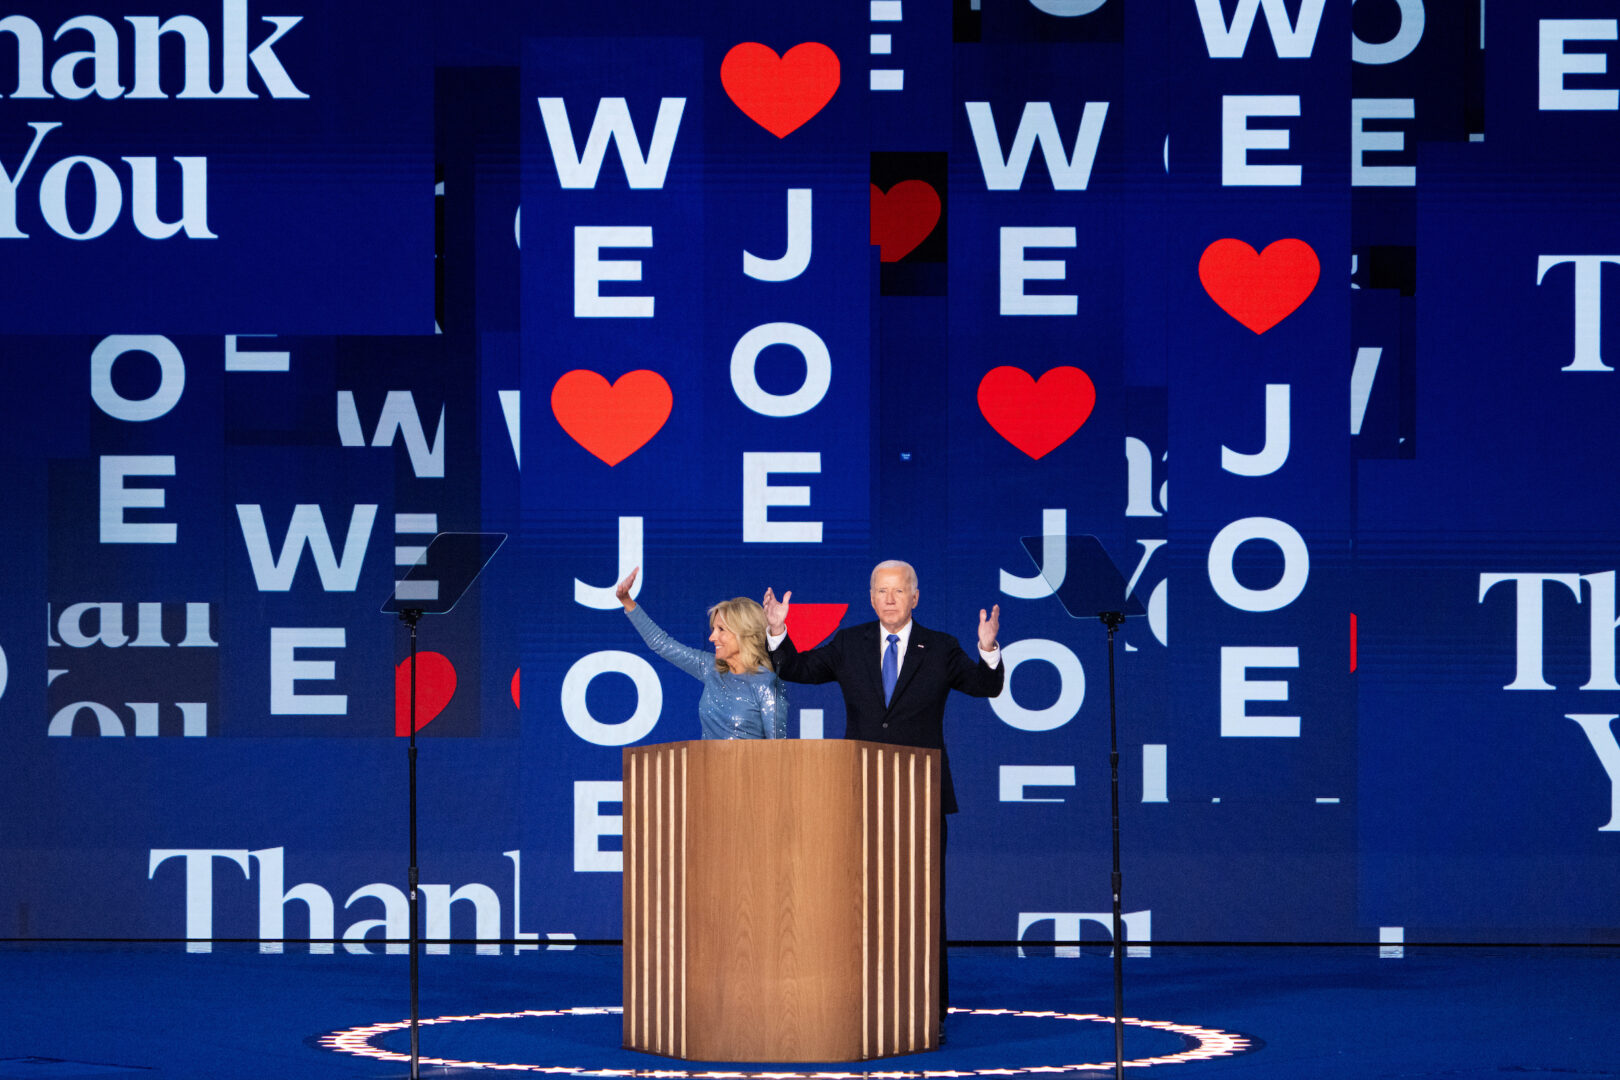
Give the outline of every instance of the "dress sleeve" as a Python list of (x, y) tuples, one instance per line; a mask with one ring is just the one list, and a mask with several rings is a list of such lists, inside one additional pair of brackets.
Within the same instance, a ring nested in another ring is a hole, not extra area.
[(758, 699), (764, 736), (770, 739), (787, 738), (789, 703), (782, 681), (773, 674), (769, 679), (762, 679), (755, 684), (755, 692)]
[(713, 664), (712, 654), (707, 651), (690, 648), (677, 642), (664, 631), (647, 615), (643, 606), (638, 604), (636, 608), (627, 613), (628, 618), (649, 648), (656, 654), (701, 681), (705, 676), (706, 669)]

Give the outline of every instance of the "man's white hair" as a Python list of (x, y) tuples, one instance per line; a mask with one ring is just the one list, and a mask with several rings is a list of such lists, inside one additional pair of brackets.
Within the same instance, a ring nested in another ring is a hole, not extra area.
[(875, 581), (878, 574), (883, 571), (890, 570), (900, 570), (905, 573), (910, 591), (914, 593), (918, 591), (918, 578), (915, 570), (909, 563), (899, 560), (885, 560), (875, 566), (869, 578), (869, 591), (875, 588)]

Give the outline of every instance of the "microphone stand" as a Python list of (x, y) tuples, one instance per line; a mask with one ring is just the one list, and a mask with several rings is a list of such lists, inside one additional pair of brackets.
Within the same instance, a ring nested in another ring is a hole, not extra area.
[(1147, 615), (1140, 602), (1130, 595), (1126, 580), (1095, 535), (1057, 535), (1022, 538), (1023, 547), (1040, 569), (1065, 612), (1072, 618), (1097, 616), (1107, 630), (1110, 747), (1112, 868), (1111, 873), (1115, 1059), (1114, 1080), (1124, 1080), (1124, 1023), (1123, 960), (1127, 946), (1122, 909), (1118, 721), (1117, 717), (1115, 636), (1128, 615)]
[(1103, 612), (1099, 617), (1107, 629), (1108, 638), (1109, 682), (1112, 859), (1111, 889), (1112, 901), (1114, 1005), (1115, 1063), (1115, 1079), (1124, 1080), (1123, 958), (1126, 946), (1122, 914), (1122, 878), (1120, 854), (1119, 756), (1117, 736), (1117, 719), (1115, 693), (1115, 634), (1126, 618), (1122, 612)]
[(507, 538), (505, 533), (445, 532), (435, 536), (404, 578), (398, 580), (381, 611), (395, 614), (410, 630), (410, 662), (408, 724), (409, 800), (409, 848), (408, 887), (409, 894), (410, 1080), (420, 1080), (419, 1007), (420, 956), (422, 943), (418, 859), (417, 723), (418, 623), (423, 614), (449, 614)]
[(416, 739), (417, 659), (417, 625), (423, 610), (410, 608), (399, 611), (399, 619), (409, 627), (410, 637), (409, 735), (408, 753), (409, 771), (409, 853), (408, 884), (410, 929), (409, 940), (410, 1024), (410, 1080), (420, 1080), (419, 1065), (419, 954), (420, 948), (417, 828), (417, 761), (418, 751)]

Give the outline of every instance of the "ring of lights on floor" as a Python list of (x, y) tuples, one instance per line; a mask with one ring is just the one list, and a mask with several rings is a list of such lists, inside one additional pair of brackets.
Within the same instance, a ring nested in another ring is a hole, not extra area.
[[(982, 1076), (1009, 1077), (1113, 1069), (1115, 1061), (971, 1069), (883, 1070), (842, 1071), (824, 1068), (801, 1071), (781, 1069), (750, 1071), (720, 1069), (638, 1068), (607, 1068), (591, 1065), (507, 1063), (459, 1060), (422, 1056), (418, 1064), (446, 1068), (479, 1068), (599, 1077), (651, 1078), (658, 1080), (942, 1080)], [(1174, 1033), (1192, 1041), (1194, 1045), (1178, 1053), (1124, 1061), (1124, 1066), (1137, 1067), (1178, 1064), (1236, 1055), (1254, 1048), (1249, 1039), (1241, 1035), (1191, 1024), (1124, 1018), (1124, 1024)], [(409, 1055), (383, 1049), (374, 1042), (391, 1033), (410, 1028), (409, 1020), (359, 1026), (323, 1035), (316, 1040), (319, 1047), (387, 1062), (409, 1062)], [(620, 1007), (607, 1006), (443, 1016), (418, 1020), (419, 1027), (496, 1020), (623, 1014)], [(1113, 1024), (1113, 1016), (1006, 1009), (952, 1008), (948, 1012), (953, 1016), (993, 1016)]]

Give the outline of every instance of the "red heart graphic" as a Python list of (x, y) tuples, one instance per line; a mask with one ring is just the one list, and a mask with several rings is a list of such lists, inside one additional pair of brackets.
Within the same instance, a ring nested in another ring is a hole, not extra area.
[[(455, 668), (447, 657), (440, 653), (418, 651), (416, 658), (417, 668), (416, 675), (417, 701), (416, 730), (419, 731), (440, 714), (454, 695), (457, 679)], [(396, 667), (395, 736), (410, 735), (410, 693), (411, 663), (408, 657)]]
[(521, 708), (521, 668), (514, 671), (510, 686), (510, 694), (516, 708)]
[(651, 370), (628, 371), (610, 386), (602, 375), (584, 368), (565, 373), (555, 384), (551, 397), (551, 409), (562, 428), (582, 447), (612, 467), (641, 449), (662, 427), (672, 411), (673, 393), (664, 378)]
[(829, 603), (817, 604), (794, 603), (790, 605), (787, 623), (787, 632), (796, 649), (806, 651), (815, 648), (835, 630), (848, 609), (849, 605)]
[(1320, 263), (1314, 250), (1302, 240), (1291, 238), (1276, 240), (1259, 253), (1241, 239), (1225, 238), (1210, 244), (1201, 257), (1198, 270), (1203, 287), (1219, 307), (1257, 334), (1263, 334), (1297, 309), (1309, 297), (1320, 277)]
[(1001, 365), (987, 373), (979, 385), (977, 399), (981, 412), (994, 430), (1013, 445), (1033, 459), (1039, 459), (1066, 441), (1085, 424), (1095, 406), (1096, 394), (1094, 385), (1086, 372), (1071, 366), (1054, 367), (1036, 380), (1021, 368)]
[(940, 218), (941, 201), (934, 187), (921, 180), (907, 180), (896, 184), (885, 194), (874, 184), (870, 186), (870, 244), (880, 245), (880, 260), (885, 263), (898, 261), (913, 250), (932, 233)]
[(743, 42), (730, 49), (721, 63), (720, 75), (725, 92), (744, 114), (781, 139), (811, 119), (830, 101), (840, 84), (840, 63), (834, 51), (819, 42), (801, 42), (780, 58), (772, 48), (756, 42)]

